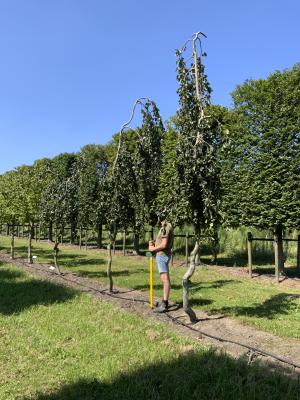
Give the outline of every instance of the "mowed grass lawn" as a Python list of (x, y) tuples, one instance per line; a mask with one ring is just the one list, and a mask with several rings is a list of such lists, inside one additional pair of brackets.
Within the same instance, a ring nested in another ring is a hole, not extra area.
[[(191, 304), (196, 309), (201, 309), (213, 314), (220, 314), (236, 318), (245, 323), (281, 336), (300, 338), (300, 290), (283, 287), (274, 282), (264, 282), (239, 277), (208, 266), (199, 266), (192, 279), (193, 285), (191, 292)], [(60, 257), (60, 262), (62, 269), (74, 272), (82, 276), (96, 280), (103, 285), (107, 285), (106, 268), (106, 253), (95, 250), (79, 250), (61, 246)], [(133, 288), (148, 292), (149, 267), (147, 258), (128, 256), (124, 257), (115, 255), (113, 259), (113, 276), (115, 286)], [(180, 302), (182, 298), (181, 280), (185, 271), (185, 267), (172, 267), (171, 272), (172, 286), (171, 299)], [(34, 243), (34, 253), (38, 258), (38, 262), (52, 264), (52, 247), (46, 243)], [(26, 257), (27, 247), (26, 240), (16, 240), (16, 255)], [(157, 272), (155, 272), (155, 294), (158, 299), (161, 295), (162, 289)], [(9, 238), (1, 237), (0, 242), (0, 248), (4, 251), (8, 251)]]
[(298, 380), (283, 374), (283, 371), (271, 372), (267, 366), (253, 364), (249, 367), (245, 361), (232, 359), (226, 355), (218, 354), (194, 341), (189, 340), (177, 335), (164, 325), (116, 308), (90, 296), (53, 283), (36, 279), (26, 274), (14, 266), (0, 262), (0, 400), (20, 399), (57, 400), (164, 399), (244, 399), (299, 399), (300, 387)]

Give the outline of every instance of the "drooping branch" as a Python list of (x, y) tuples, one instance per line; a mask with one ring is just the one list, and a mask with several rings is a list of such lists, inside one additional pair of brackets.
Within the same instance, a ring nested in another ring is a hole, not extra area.
[(145, 100), (146, 102), (150, 102), (152, 101), (147, 98), (140, 98), (136, 100), (133, 106), (131, 114), (130, 119), (122, 125), (120, 132), (119, 138), (118, 147), (115, 159), (113, 165), (112, 173), (114, 173), (114, 172), (118, 159), (121, 148), (123, 133), (126, 130), (124, 129), (128, 129), (134, 117), (137, 106), (140, 105), (143, 107), (145, 106)]

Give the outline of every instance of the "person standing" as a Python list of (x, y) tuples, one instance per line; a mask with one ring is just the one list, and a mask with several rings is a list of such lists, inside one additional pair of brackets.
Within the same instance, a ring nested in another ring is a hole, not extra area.
[(160, 274), (160, 278), (163, 284), (163, 299), (154, 310), (154, 312), (161, 313), (167, 311), (168, 307), (169, 296), (171, 285), (170, 281), (169, 266), (174, 237), (172, 224), (168, 222), (165, 216), (161, 214), (158, 219), (158, 224), (161, 226), (155, 241), (153, 240), (149, 241), (149, 251), (155, 254), (156, 258), (157, 267)]

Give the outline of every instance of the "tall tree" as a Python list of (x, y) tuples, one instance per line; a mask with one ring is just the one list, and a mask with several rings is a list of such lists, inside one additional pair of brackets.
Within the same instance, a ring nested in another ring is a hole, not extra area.
[[(195, 237), (195, 246), (191, 254), (189, 268), (183, 278), (183, 306), (192, 321), (196, 321), (196, 316), (189, 304), (189, 283), (199, 259), (199, 250), (201, 233), (214, 234), (216, 225), (218, 222), (220, 190), (218, 172), (219, 166), (217, 158), (218, 134), (218, 126), (209, 115), (211, 88), (206, 76), (202, 59), (205, 54), (202, 52), (200, 39), (202, 34), (196, 32), (191, 41), (193, 62), (188, 67), (184, 58), (185, 46), (181, 51), (177, 51), (177, 77), (179, 84), (178, 92), (179, 98), (179, 109), (176, 115), (175, 124), (178, 137), (170, 136), (172, 143), (172, 151), (175, 157), (173, 166), (169, 155), (164, 164), (167, 168), (162, 173), (160, 188), (160, 203), (163, 207), (165, 199), (166, 212), (172, 199), (173, 205), (170, 209), (170, 216), (175, 224), (188, 223), (194, 225)], [(173, 170), (175, 176), (169, 181), (175, 184), (171, 189), (166, 183)]]
[(15, 231), (15, 227), (19, 220), (18, 202), (16, 201), (18, 189), (17, 178), (17, 170), (13, 170), (7, 172), (1, 176), (0, 183), (0, 210), (1, 222), (7, 223), (10, 227), (9, 231), (11, 236), (11, 258), (14, 259), (14, 245)]
[(95, 226), (97, 227), (98, 235), (98, 247), (101, 247), (102, 241), (102, 226), (105, 222), (104, 210), (100, 208), (99, 195), (101, 198), (101, 193), (103, 182), (106, 176), (109, 165), (105, 147), (100, 145), (87, 145), (83, 147), (78, 155), (77, 165), (78, 171), (78, 224), (80, 227), (80, 231), (82, 231), (82, 227)]
[(293, 69), (272, 73), (267, 79), (247, 80), (243, 85), (239, 85), (233, 94), (235, 119), (236, 123), (231, 135), (234, 145), (226, 163), (226, 176), (222, 179), (224, 188), (223, 211), (228, 225), (242, 225), (273, 229), (278, 246), (277, 259), (277, 266), (279, 270), (283, 270), (283, 258), (282, 233), (284, 228), (300, 228), (300, 102), (299, 98), (300, 76), (300, 68), (296, 65)]
[(58, 156), (53, 158), (51, 164), (51, 180), (43, 192), (41, 200), (41, 217), (43, 222), (52, 223), (55, 225), (55, 230), (54, 261), (59, 273), (59, 268), (57, 259), (59, 239), (63, 234), (64, 227), (70, 224), (71, 232), (74, 241), (74, 235), (77, 223), (78, 209), (77, 195), (78, 191), (78, 177), (76, 165), (77, 157), (75, 154), (63, 153)]

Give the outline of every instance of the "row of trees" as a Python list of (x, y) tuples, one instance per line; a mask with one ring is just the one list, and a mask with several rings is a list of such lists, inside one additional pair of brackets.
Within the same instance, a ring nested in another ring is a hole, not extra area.
[[(194, 226), (196, 241), (189, 270), (184, 279), (186, 290), (198, 258), (201, 235), (206, 234), (217, 239), (217, 229), (220, 222), (226, 226), (255, 226), (274, 230), (279, 242), (280, 262), (282, 268), (282, 229), (300, 228), (300, 95), (300, 69), (298, 64), (289, 70), (274, 73), (266, 79), (248, 80), (232, 93), (233, 107), (229, 109), (218, 106), (212, 106), (210, 101), (211, 89), (205, 73), (200, 39), (202, 34), (196, 33), (191, 40), (193, 62), (187, 61), (185, 56), (188, 44), (177, 53), (177, 68), (179, 111), (164, 126), (156, 104), (148, 99), (139, 99), (135, 104), (131, 118), (106, 146), (87, 145), (77, 154), (63, 153), (52, 159), (42, 159), (35, 162), (33, 166), (21, 166), (0, 176), (0, 222), (12, 224), (27, 223), (30, 227), (28, 250), (28, 261), (32, 263), (31, 244), (33, 225), (37, 222), (48, 226), (50, 239), (54, 228), (57, 232), (56, 239), (63, 234), (64, 227), (70, 226), (73, 240), (77, 229), (88, 226), (97, 227), (100, 247), (102, 226), (106, 224), (111, 245), (120, 230), (134, 230), (137, 251), (139, 236), (147, 224), (154, 225), (158, 209), (165, 211), (174, 225), (190, 224)], [(130, 130), (130, 123), (137, 109), (142, 113), (142, 125)], [(111, 258), (108, 273), (112, 290)], [(192, 312), (186, 304), (186, 309), (193, 318)]]

